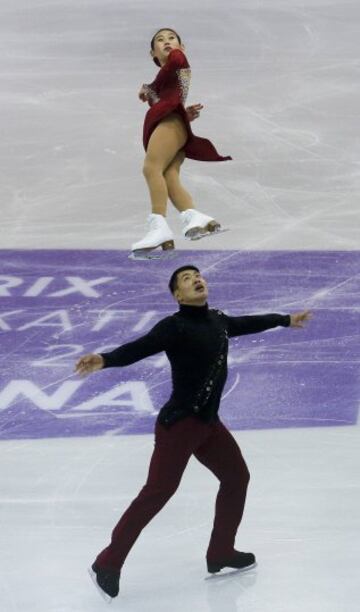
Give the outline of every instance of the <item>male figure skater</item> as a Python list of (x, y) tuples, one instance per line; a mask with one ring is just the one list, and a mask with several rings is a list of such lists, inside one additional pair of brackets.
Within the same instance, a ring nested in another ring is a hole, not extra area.
[(108, 353), (84, 355), (76, 364), (78, 374), (87, 374), (106, 367), (125, 366), (165, 350), (171, 365), (173, 386), (171, 396), (159, 413), (155, 430), (155, 446), (151, 460), (146, 484), (115, 526), (110, 543), (97, 557), (92, 566), (93, 577), (103, 594), (112, 599), (118, 595), (121, 568), (131, 548), (144, 527), (160, 511), (177, 489), (186, 466), (192, 454), (221, 481), (216, 501), (215, 519), (206, 557), (208, 572), (215, 573), (226, 567), (244, 569), (255, 565), (255, 554), (236, 551), (234, 547), (235, 536), (242, 517), (249, 478), (249, 472), (236, 441), (218, 417), (219, 404), (227, 376), (228, 338), (259, 332), (278, 326), (301, 328), (311, 316), (309, 311), (288, 315), (273, 314), (233, 317), (207, 306), (208, 291), (206, 282), (195, 265), (186, 265), (175, 270), (170, 279), (169, 288), (179, 305), (178, 312), (161, 320), (147, 334)]

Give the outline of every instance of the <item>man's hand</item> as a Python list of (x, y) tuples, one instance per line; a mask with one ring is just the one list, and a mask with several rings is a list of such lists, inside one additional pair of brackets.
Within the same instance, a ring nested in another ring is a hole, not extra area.
[(312, 317), (312, 315), (311, 311), (307, 310), (302, 312), (293, 314), (290, 315), (290, 327), (299, 328), (303, 328), (305, 323), (309, 321)]
[(101, 369), (104, 367), (104, 360), (102, 356), (98, 354), (87, 354), (79, 359), (75, 366), (75, 372), (81, 376), (85, 376), (91, 373)]
[(190, 122), (199, 117), (200, 113), (200, 111), (204, 108), (202, 104), (197, 104), (186, 107), (186, 111), (188, 119)]

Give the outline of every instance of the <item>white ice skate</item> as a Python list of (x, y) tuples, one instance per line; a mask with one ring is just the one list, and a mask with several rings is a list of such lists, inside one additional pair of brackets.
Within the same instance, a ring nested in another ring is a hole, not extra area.
[(174, 245), (173, 234), (165, 219), (162, 215), (153, 213), (149, 215), (148, 220), (149, 230), (143, 239), (137, 242), (132, 245), (132, 252), (128, 257), (132, 259), (157, 259), (168, 258), (174, 251)]
[(194, 209), (188, 209), (180, 214), (183, 225), (183, 229), (182, 232), (186, 239), (193, 240), (198, 240), (207, 236), (222, 232), (227, 230), (222, 229), (220, 223), (213, 218)]

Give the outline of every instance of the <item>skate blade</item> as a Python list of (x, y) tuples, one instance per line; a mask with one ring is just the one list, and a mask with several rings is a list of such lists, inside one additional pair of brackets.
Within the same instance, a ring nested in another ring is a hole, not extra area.
[(88, 570), (89, 575), (101, 597), (107, 602), (105, 603), (111, 604), (113, 600), (108, 594), (103, 591), (97, 582), (96, 573), (92, 570), (91, 566)]
[(185, 238), (192, 241), (199, 240), (206, 237), (212, 236), (229, 231), (229, 229), (227, 228), (223, 228), (219, 227), (221, 228), (211, 231), (206, 231), (194, 233), (189, 235), (185, 235)]
[(235, 568), (225, 567), (220, 570), (216, 572), (209, 572), (205, 580), (210, 580), (218, 578), (224, 578), (234, 576), (232, 575), (244, 574), (248, 572), (257, 567), (257, 561), (251, 565), (247, 566), (243, 568)]
[(173, 248), (165, 250), (144, 250), (132, 251), (128, 257), (129, 259), (136, 260), (167, 260), (172, 259), (177, 256)]

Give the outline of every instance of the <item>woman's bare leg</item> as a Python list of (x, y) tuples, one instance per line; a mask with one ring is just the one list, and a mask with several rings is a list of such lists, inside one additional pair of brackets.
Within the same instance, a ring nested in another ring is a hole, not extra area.
[(185, 157), (184, 151), (180, 150), (175, 157), (164, 173), (169, 197), (180, 214), (181, 220), (183, 224), (183, 234), (187, 237), (194, 239), (201, 237), (215, 231), (219, 231), (221, 226), (215, 219), (196, 210), (194, 203), (190, 194), (185, 190), (180, 181), (180, 169)]
[(186, 210), (195, 208), (191, 195), (185, 190), (180, 181), (180, 168), (185, 158), (185, 154), (183, 150), (180, 150), (165, 171), (164, 176), (166, 183), (169, 197), (173, 204), (180, 213)]
[(180, 117), (176, 114), (172, 114), (161, 121), (152, 134), (149, 141), (143, 169), (143, 173), (149, 189), (153, 213), (166, 216), (167, 200), (169, 195), (168, 190), (167, 183), (164, 176), (165, 170), (168, 168), (180, 149), (185, 145), (187, 138), (187, 134), (186, 129)]

